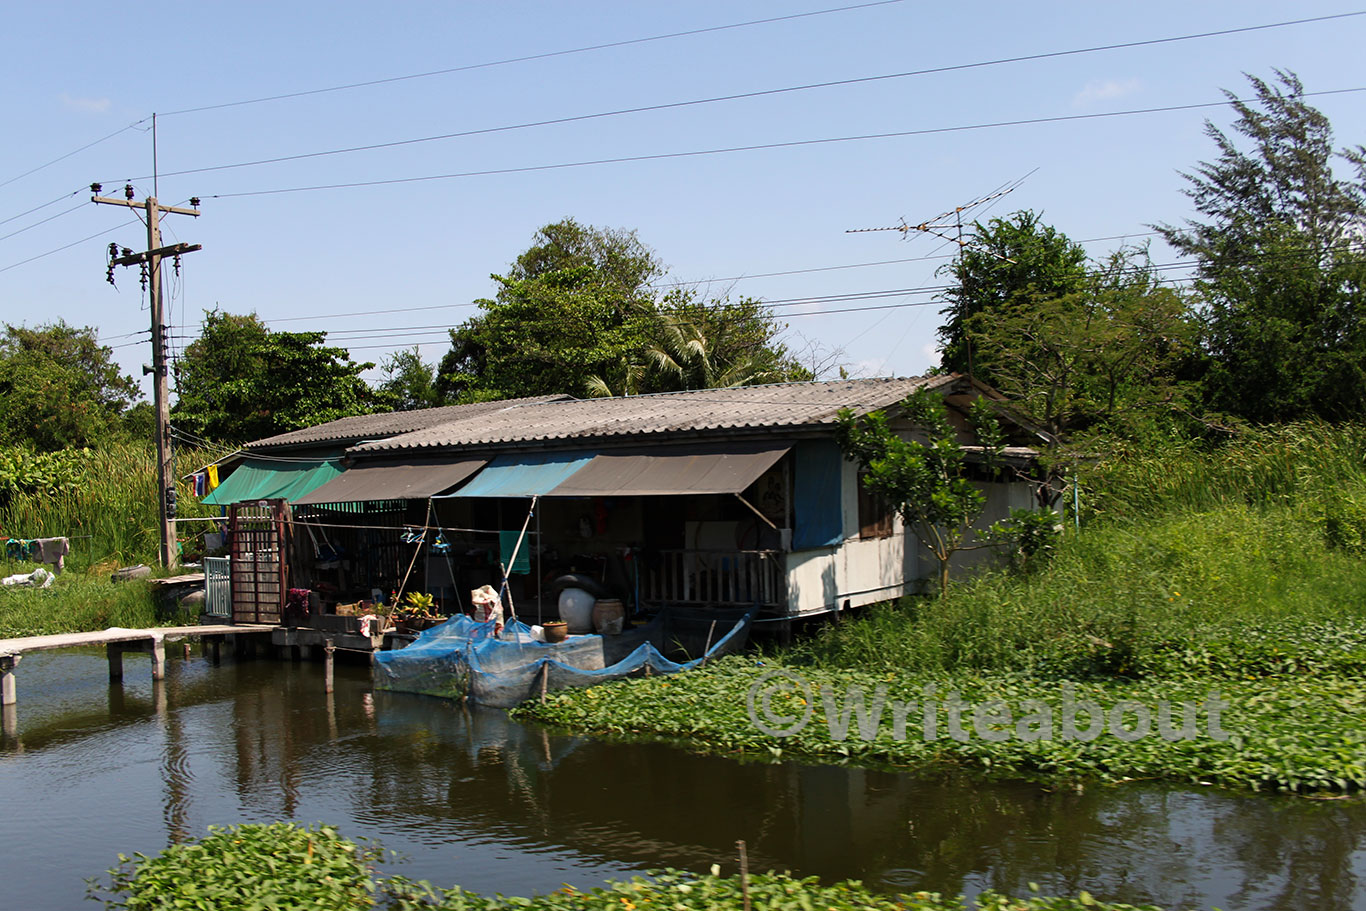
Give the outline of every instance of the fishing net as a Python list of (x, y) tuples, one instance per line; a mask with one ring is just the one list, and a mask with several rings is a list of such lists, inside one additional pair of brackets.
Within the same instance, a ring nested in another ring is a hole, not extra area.
[(406, 648), (375, 653), (375, 688), (469, 700), (484, 705), (506, 709), (546, 691), (588, 687), (629, 676), (650, 673), (667, 674), (690, 669), (709, 659), (739, 651), (747, 642), (754, 611), (667, 608), (646, 624), (613, 636), (575, 635), (560, 643), (546, 643), (534, 638), (530, 627), (514, 619), (496, 636), (494, 622), (478, 622), (464, 614), (424, 632)]

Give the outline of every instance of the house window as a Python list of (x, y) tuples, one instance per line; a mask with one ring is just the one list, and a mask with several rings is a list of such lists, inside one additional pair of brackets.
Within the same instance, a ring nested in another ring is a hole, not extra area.
[(890, 537), (893, 530), (893, 512), (885, 498), (867, 489), (864, 483), (865, 473), (859, 472), (857, 479), (860, 540)]

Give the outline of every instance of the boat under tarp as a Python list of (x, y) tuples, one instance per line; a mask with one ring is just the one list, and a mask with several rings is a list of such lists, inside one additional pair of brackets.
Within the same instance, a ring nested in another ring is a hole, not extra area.
[(496, 634), (494, 622), (477, 622), (464, 614), (424, 632), (406, 648), (375, 653), (375, 688), (469, 700), (487, 706), (510, 708), (545, 691), (588, 687), (629, 676), (649, 673), (668, 674), (690, 669), (706, 661), (741, 650), (747, 642), (755, 611), (666, 608), (645, 624), (613, 636), (575, 635), (560, 643), (547, 643), (534, 638), (532, 628), (514, 619)]

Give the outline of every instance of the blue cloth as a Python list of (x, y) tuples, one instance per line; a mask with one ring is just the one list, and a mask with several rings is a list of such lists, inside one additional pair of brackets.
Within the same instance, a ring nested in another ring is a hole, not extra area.
[(796, 445), (794, 453), (794, 521), (793, 550), (810, 549), (837, 545), (843, 538), (843, 519), (841, 506), (843, 455), (834, 440), (803, 440)]

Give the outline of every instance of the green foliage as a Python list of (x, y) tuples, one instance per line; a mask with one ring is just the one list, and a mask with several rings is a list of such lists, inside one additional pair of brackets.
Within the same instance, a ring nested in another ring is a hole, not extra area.
[[(119, 857), (120, 865), (108, 872), (112, 881), (104, 889), (106, 907), (130, 911), (224, 909), (312, 908), (329, 911), (374, 906), (374, 885), (369, 864), (379, 859), (379, 852), (341, 838), (331, 826), (304, 827), (284, 822), (210, 827), (208, 836), (197, 841), (172, 845), (153, 857), (140, 854)], [(100, 886), (92, 885), (92, 896), (99, 897)]]
[[(1204, 384), (1211, 408), (1261, 423), (1318, 416), (1337, 420), (1359, 418), (1366, 412), (1366, 325), (1362, 319), (1366, 257), (1360, 247), (1360, 226), (1366, 213), (1366, 188), (1361, 150), (1335, 153), (1331, 125), (1323, 114), (1305, 102), (1303, 86), (1294, 74), (1277, 71), (1275, 84), (1249, 76), (1257, 97), (1251, 104), (1225, 92), (1238, 116), (1233, 128), (1250, 147), (1246, 148), (1207, 121), (1206, 132), (1218, 148), (1219, 157), (1187, 174), (1188, 191), (1200, 216), (1183, 227), (1158, 226), (1163, 236), (1178, 251), (1199, 260), (1196, 290), (1204, 302), (1203, 346), (1210, 362)], [(1338, 178), (1332, 170), (1335, 157), (1344, 160), (1359, 171), (1355, 182)]]
[(969, 318), (965, 324), (971, 335), (978, 368), (989, 372), (994, 384), (1017, 408), (1054, 434), (1106, 426), (1126, 426), (1138, 416), (1163, 412), (1189, 395), (1188, 384), (1177, 380), (1193, 350), (1196, 329), (1186, 299), (1161, 283), (1144, 248), (1122, 248), (1086, 273), (1080, 290), (1064, 294), (1018, 293), (1011, 299)]
[(1337, 548), (1359, 556), (1366, 556), (1366, 506), (1353, 497), (1334, 498), (1328, 503), (1323, 521), (1324, 539), (1330, 547)]
[(384, 358), (381, 364), (383, 379), (376, 388), (377, 401), (385, 407), (400, 411), (407, 411), (435, 407), (448, 404), (436, 385), (437, 365), (425, 363), (417, 345), (410, 350), (400, 350)]
[(787, 873), (772, 872), (751, 874), (748, 879), (748, 901), (739, 874), (723, 875), (717, 865), (707, 875), (669, 869), (622, 881), (610, 881), (606, 887), (580, 891), (570, 886), (534, 898), (486, 897), (456, 887), (438, 892), (429, 886), (396, 880), (391, 885), (396, 911), (512, 911), (635, 911), (652, 907), (674, 911), (735, 911), (747, 907), (768, 911), (997, 911), (1159, 911), (1154, 907), (1100, 902), (1084, 891), (1076, 898), (1045, 897), (1011, 898), (992, 892), (981, 893), (973, 902), (926, 892), (902, 895), (877, 894), (855, 880), (824, 884), (816, 877), (799, 878)]
[[(847, 457), (860, 463), (865, 487), (885, 499), (939, 562), (939, 588), (941, 597), (948, 593), (949, 562), (958, 551), (986, 545), (973, 543), (973, 526), (986, 504), (986, 496), (968, 476), (964, 450), (950, 421), (942, 395), (920, 388), (901, 403), (902, 417), (927, 436), (927, 443), (905, 438), (893, 429), (890, 417), (879, 410), (860, 419), (844, 408), (838, 415), (838, 442)], [(982, 465), (990, 472), (1005, 438), (989, 405), (978, 398), (967, 415), (981, 450)]]
[(690, 291), (673, 291), (660, 300), (651, 284), (665, 272), (655, 255), (632, 232), (588, 227), (569, 219), (541, 228), (531, 249), (517, 258), (506, 276), (493, 276), (500, 286), (495, 299), (477, 302), (483, 312), (451, 331), (451, 347), (441, 362), (436, 383), (438, 394), (452, 400), (473, 401), (560, 393), (603, 396), (744, 385), (810, 378), (775, 337), (782, 329), (763, 305), (747, 298), (738, 302), (701, 300)]
[(38, 452), (23, 446), (0, 447), (0, 506), (9, 503), (15, 495), (32, 494), (50, 497), (74, 491), (83, 475), (83, 462), (90, 454), (90, 449), (69, 449), (52, 452)]
[(446, 393), (465, 401), (562, 393), (581, 395), (588, 391), (589, 376), (610, 376), (627, 354), (645, 348), (650, 313), (640, 298), (624, 298), (616, 288), (605, 284), (592, 266), (582, 264), (523, 280), (494, 276), (501, 286), (496, 299), (478, 301), (482, 313), (451, 332), (452, 347), (441, 363), (439, 384)]
[(939, 330), (944, 370), (969, 373), (994, 386), (997, 381), (993, 363), (981, 356), (970, 322), (974, 316), (1033, 301), (1061, 298), (1082, 292), (1086, 284), (1085, 249), (1054, 228), (1041, 222), (1037, 213), (1022, 210), (1004, 218), (991, 219), (986, 225), (976, 223), (961, 256), (943, 268), (956, 283), (945, 295), (949, 305), (943, 312), (947, 319)]
[(1131, 439), (1110, 438), (1096, 443), (1097, 458), (1080, 462), (1081, 504), (1084, 519), (1128, 519), (1241, 504), (1259, 507), (1317, 502), (1325, 505), (1366, 476), (1366, 424), (1329, 425), (1319, 420), (1236, 430), (1216, 444), (1165, 431)]
[[(582, 731), (610, 735), (647, 735), (684, 740), (693, 749), (765, 759), (808, 758), (826, 762), (889, 763), (923, 772), (952, 767), (1052, 781), (1096, 779), (1111, 781), (1153, 778), (1279, 791), (1358, 790), (1366, 786), (1366, 709), (1357, 678), (1302, 675), (1249, 679), (1195, 676), (1155, 680), (1078, 680), (964, 672), (924, 676), (899, 670), (793, 667), (808, 684), (805, 694), (793, 689), (773, 693), (769, 707), (780, 716), (799, 717), (812, 702), (812, 720), (795, 735), (782, 737), (760, 731), (748, 715), (747, 696), (774, 663), (735, 657), (722, 659), (702, 670), (666, 677), (630, 679), (591, 689), (561, 691), (540, 702), (523, 703), (513, 714)], [(1089, 740), (1069, 739), (1059, 733), (1064, 700), (1095, 703), (1108, 715), (1120, 701), (1145, 705), (1155, 718), (1164, 701), (1181, 717), (1184, 701), (1201, 706), (1212, 691), (1228, 704), (1218, 719), (1227, 740), (1209, 736), (1209, 715), (1196, 711), (1192, 737), (1169, 740), (1154, 733), (1131, 741), (1108, 735)], [(970, 708), (961, 715), (964, 737), (951, 736), (949, 708), (951, 692), (967, 707), (1002, 699), (1017, 719), (1028, 712), (1027, 700), (1039, 700), (1055, 718), (1053, 737), (1030, 740), (1015, 735), (1001, 741), (985, 739), (972, 728)], [(889, 708), (866, 739), (852, 723), (842, 738), (831, 731), (830, 716), (845, 714), (851, 686), (872, 700), (881, 687), (889, 703), (922, 701), (926, 684), (935, 684), (935, 736), (925, 737), (921, 711), (911, 714), (903, 736), (899, 738)], [(827, 686), (834, 698), (829, 702), (820, 691)]]
[(18, 327), (7, 323), (0, 339), (0, 444), (32, 446), (42, 451), (91, 445), (122, 433), (121, 415), (140, 396), (133, 378), (121, 375), (111, 359), (111, 349), (98, 343), (94, 328), (74, 328), (60, 321), (35, 328)]
[(175, 374), (178, 399), (171, 413), (176, 427), (214, 441), (247, 441), (375, 410), (379, 403), (374, 392), (358, 375), (374, 364), (352, 362), (345, 348), (324, 347), (325, 332), (273, 332), (254, 315), (240, 316), (216, 311), (206, 312), (200, 337), (186, 348)]
[(1061, 515), (1052, 509), (1028, 510), (1016, 509), (1011, 511), (1009, 519), (993, 524), (987, 534), (991, 539), (1001, 542), (1006, 549), (1013, 567), (1022, 573), (1036, 569), (1050, 558), (1062, 540), (1064, 529)]
[[(78, 568), (99, 564), (126, 565), (142, 562), (156, 563), (159, 548), (157, 475), (154, 447), (149, 443), (110, 443), (87, 450), (73, 450), (37, 457), (24, 451), (0, 450), (0, 478), (27, 479), (21, 490), (7, 484), (8, 496), (0, 495), (0, 534), (22, 538), (65, 536), (72, 539), (68, 565)], [(179, 514), (184, 517), (215, 515), (218, 509), (202, 506), (183, 486), (179, 492)], [(181, 477), (208, 461), (206, 452), (177, 451), (176, 476)], [(183, 534), (202, 533), (204, 523), (191, 523)]]

